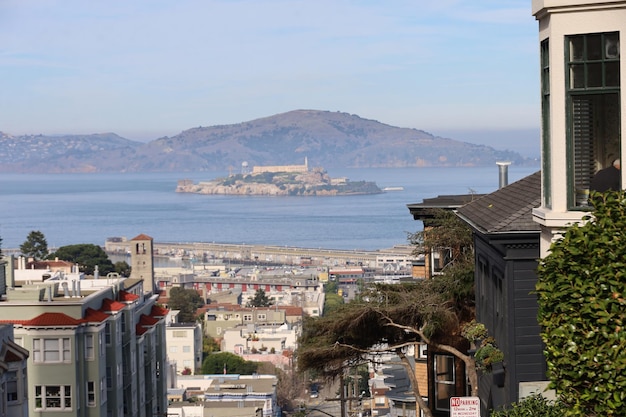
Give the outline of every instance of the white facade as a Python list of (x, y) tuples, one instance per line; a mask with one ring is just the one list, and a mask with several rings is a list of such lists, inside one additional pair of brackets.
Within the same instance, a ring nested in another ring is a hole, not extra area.
[(170, 323), (166, 328), (166, 336), (167, 356), (169, 361), (176, 364), (176, 373), (180, 374), (187, 373), (186, 369), (192, 374), (196, 374), (200, 370), (202, 363), (202, 350), (203, 346), (202, 335), (202, 328), (199, 322), (193, 323)]
[[(621, 94), (621, 80), (626, 79), (626, 66), (621, 59), (620, 40), (626, 37), (626, 2), (615, 0), (532, 0), (532, 11), (539, 23), (539, 36), (541, 60), (542, 133), (542, 206), (533, 210), (534, 219), (542, 226), (541, 255), (546, 255), (553, 240), (569, 225), (580, 221), (587, 211), (585, 196), (589, 191), (591, 178), (597, 170), (608, 167), (616, 157), (626, 160), (620, 132), (626, 124), (626, 96)], [(626, 177), (621, 169), (621, 189), (626, 183)]]

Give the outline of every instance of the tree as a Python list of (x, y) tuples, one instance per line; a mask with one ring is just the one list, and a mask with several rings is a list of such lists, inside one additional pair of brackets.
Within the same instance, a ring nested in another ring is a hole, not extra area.
[(186, 289), (179, 287), (170, 288), (168, 305), (170, 309), (179, 310), (178, 318), (179, 322), (194, 322), (196, 319), (196, 310), (204, 305), (204, 301), (195, 289)]
[(21, 252), (25, 257), (29, 257), (38, 260), (45, 259), (48, 255), (48, 247), (46, 239), (44, 235), (41, 231), (31, 231), (28, 235), (26, 240), (20, 247)]
[(131, 272), (131, 268), (129, 264), (127, 262), (123, 261), (118, 261), (114, 263), (114, 272), (118, 273), (120, 276), (129, 277)]
[(100, 246), (92, 244), (76, 244), (59, 247), (57, 251), (49, 255), (46, 259), (52, 259), (59, 258), (59, 259), (78, 264), (81, 271), (88, 275), (94, 275), (95, 267), (98, 266), (99, 275), (105, 275), (114, 271), (114, 266), (106, 253)]
[(266, 292), (262, 289), (258, 289), (253, 297), (249, 297), (249, 300), (246, 305), (248, 307), (268, 307), (272, 305), (274, 301), (267, 297)]
[(204, 360), (202, 364), (202, 374), (221, 374), (225, 373), (251, 375), (257, 371), (259, 365), (257, 362), (247, 361), (240, 357), (232, 353), (226, 352), (221, 352), (208, 355)]
[(203, 336), (203, 357), (205, 357), (215, 352), (216, 352), (220, 351), (220, 347), (216, 340), (213, 338), (207, 335)]
[(625, 327), (626, 291), (626, 195), (623, 191), (600, 193), (592, 192), (590, 199), (594, 211), (583, 217), (583, 223), (570, 226), (559, 239), (552, 244), (549, 255), (542, 260), (538, 269), (538, 282), (536, 287), (539, 300), (539, 322), (541, 326), (549, 377), (560, 398), (566, 406), (563, 416), (621, 416), (626, 405), (626, 331)]
[[(453, 214), (440, 210), (435, 212), (429, 229), (408, 236), (415, 245), (428, 245), (432, 248), (449, 248), (451, 255), (449, 263), (441, 274), (432, 279), (394, 285), (378, 284), (363, 290), (360, 298), (334, 309), (332, 315), (318, 318), (306, 317), (297, 355), (298, 365), (301, 370), (314, 370), (327, 380), (343, 375), (344, 369), (356, 366), (366, 361), (376, 361), (377, 355), (390, 352), (397, 354), (407, 371), (417, 403), (426, 416), (432, 417), (432, 413), (423, 398), (424, 394), (418, 384), (412, 362), (406, 355), (406, 347), (424, 342), (431, 348), (452, 354), (464, 362), (473, 396), (478, 394), (478, 367), (489, 368), (490, 363), (503, 357), (491, 338), (487, 344), (477, 344), (478, 340), (487, 339), (487, 329), (473, 321), (474, 314), (473, 271), (473, 245), (470, 228)], [(479, 363), (474, 356), (468, 353), (470, 349), (482, 350)], [(421, 246), (414, 251), (424, 251)]]

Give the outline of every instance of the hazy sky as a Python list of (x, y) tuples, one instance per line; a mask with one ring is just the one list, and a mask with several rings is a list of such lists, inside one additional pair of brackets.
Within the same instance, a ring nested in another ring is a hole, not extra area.
[(117, 0), (97, 1), (75, 0), (0, 0), (0, 131), (12, 134), (48, 134), (114, 132), (130, 139), (144, 140), (174, 135), (190, 127), (237, 123), (297, 109), (342, 111), (395, 126), (417, 128), (433, 133), (473, 130), (530, 130), (539, 128), (538, 51), (537, 23), (531, 13), (531, 0)]

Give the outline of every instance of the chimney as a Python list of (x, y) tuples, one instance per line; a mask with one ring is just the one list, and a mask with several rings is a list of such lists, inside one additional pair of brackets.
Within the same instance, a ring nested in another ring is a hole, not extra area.
[(508, 184), (508, 166), (512, 163), (508, 161), (502, 161), (500, 162), (496, 162), (499, 168), (499, 189), (500, 189), (507, 186)]

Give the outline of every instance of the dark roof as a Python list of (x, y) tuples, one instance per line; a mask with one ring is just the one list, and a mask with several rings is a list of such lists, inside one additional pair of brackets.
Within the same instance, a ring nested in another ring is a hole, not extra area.
[(541, 231), (539, 224), (533, 221), (532, 209), (541, 206), (541, 172), (539, 171), (465, 205), (456, 211), (459, 216), (477, 230), (485, 234), (496, 233), (527, 232)]
[(424, 220), (434, 217), (435, 209), (454, 210), (485, 195), (483, 194), (463, 194), (461, 195), (440, 195), (436, 197), (424, 199), (421, 203), (407, 204), (408, 209), (413, 216), (415, 220)]

